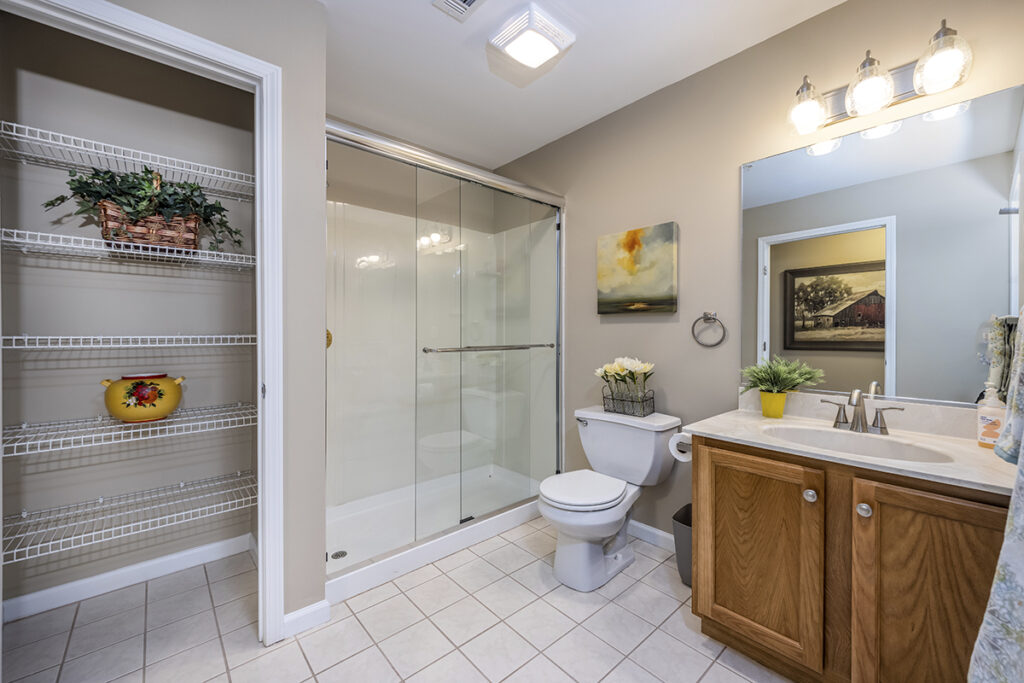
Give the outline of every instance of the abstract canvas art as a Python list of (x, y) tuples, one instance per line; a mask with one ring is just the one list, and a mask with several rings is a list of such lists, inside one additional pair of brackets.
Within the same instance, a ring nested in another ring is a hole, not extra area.
[(597, 270), (598, 314), (643, 312), (677, 312), (677, 284), (678, 226), (674, 221), (598, 237), (597, 243)]

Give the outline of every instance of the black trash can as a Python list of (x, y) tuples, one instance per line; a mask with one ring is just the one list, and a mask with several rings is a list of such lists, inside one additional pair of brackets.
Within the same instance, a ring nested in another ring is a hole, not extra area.
[(688, 586), (692, 586), (692, 504), (688, 504), (678, 510), (673, 517), (673, 524), (677, 566), (680, 577), (683, 583)]

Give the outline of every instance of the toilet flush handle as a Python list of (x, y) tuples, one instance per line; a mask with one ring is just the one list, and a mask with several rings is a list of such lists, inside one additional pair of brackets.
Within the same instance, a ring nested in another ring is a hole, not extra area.
[(585, 418), (576, 417), (576, 421), (585, 427), (588, 426), (588, 422)]

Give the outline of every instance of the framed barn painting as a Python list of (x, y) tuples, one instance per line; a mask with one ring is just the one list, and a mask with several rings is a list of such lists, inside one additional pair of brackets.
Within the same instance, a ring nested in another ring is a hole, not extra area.
[(677, 282), (678, 226), (674, 221), (597, 237), (597, 284), (598, 314), (649, 312), (677, 312)]
[(874, 261), (784, 271), (784, 348), (788, 350), (821, 350), (884, 351), (885, 333), (885, 261)]

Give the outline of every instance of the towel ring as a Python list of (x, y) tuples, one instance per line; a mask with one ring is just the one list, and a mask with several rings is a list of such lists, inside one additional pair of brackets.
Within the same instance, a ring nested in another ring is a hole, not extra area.
[[(699, 345), (710, 348), (716, 347), (723, 343), (726, 337), (727, 332), (726, 328), (715, 312), (704, 312), (701, 317), (697, 318), (693, 323), (691, 330), (692, 336)], [(716, 341), (709, 343), (702, 341), (698, 336), (697, 331), (697, 327), (699, 323), (710, 324), (717, 324), (721, 329), (721, 337)]]

